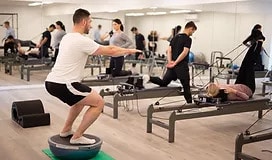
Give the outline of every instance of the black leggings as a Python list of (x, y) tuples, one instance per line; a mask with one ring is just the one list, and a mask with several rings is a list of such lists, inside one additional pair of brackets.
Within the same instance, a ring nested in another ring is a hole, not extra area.
[(39, 48), (40, 53), (39, 54), (39, 58), (45, 57), (48, 58), (49, 56), (49, 52), (48, 51), (49, 47), (42, 45), (44, 46), (41, 46), (40, 50)]
[(53, 58), (52, 56), (52, 61), (55, 62), (59, 52), (59, 49), (57, 48), (55, 48), (55, 52)]
[(187, 63), (181, 63), (171, 69), (167, 69), (167, 70), (162, 80), (158, 77), (150, 77), (150, 82), (151, 82), (158, 85), (162, 87), (166, 87), (172, 80), (175, 80), (179, 79), (181, 84), (182, 84), (184, 92), (184, 98), (185, 98), (187, 103), (192, 103), (192, 97), (190, 87), (190, 81), (189, 68)]
[(235, 84), (243, 84), (247, 86), (251, 89), (252, 93), (254, 93), (256, 88), (255, 79), (255, 73), (254, 68), (256, 61), (259, 58), (262, 47), (263, 42), (259, 41), (256, 42), (258, 43), (254, 43), (248, 50), (242, 62)]
[(110, 62), (110, 71), (113, 77), (120, 76), (125, 76), (133, 74), (130, 72), (132, 71), (128, 71), (122, 70), (122, 69), (124, 62), (124, 56), (119, 56), (121, 57), (111, 57)]

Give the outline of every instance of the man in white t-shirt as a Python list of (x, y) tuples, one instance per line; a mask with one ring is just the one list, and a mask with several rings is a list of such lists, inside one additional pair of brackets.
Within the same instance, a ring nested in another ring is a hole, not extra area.
[[(48, 76), (45, 83), (46, 90), (52, 95), (71, 106), (70, 111), (60, 135), (62, 137), (66, 137), (73, 135), (69, 142), (72, 144), (91, 144), (95, 143), (95, 139), (89, 139), (83, 136), (83, 134), (86, 130), (98, 117), (102, 111), (104, 106), (104, 100), (98, 93), (87, 86), (80, 83), (83, 77), (83, 73), (86, 62), (89, 55), (100, 55), (117, 56), (127, 54), (131, 54), (140, 51), (135, 49), (127, 49), (114, 46), (102, 46), (96, 43), (91, 39), (83, 35), (88, 34), (91, 27), (91, 17), (89, 12), (83, 9), (79, 9), (74, 12), (73, 19), (74, 24), (73, 28), (73, 32), (65, 35), (62, 40), (59, 47), (59, 54), (55, 64)], [(78, 128), (73, 132), (72, 127), (74, 121), (85, 106), (89, 106)]]

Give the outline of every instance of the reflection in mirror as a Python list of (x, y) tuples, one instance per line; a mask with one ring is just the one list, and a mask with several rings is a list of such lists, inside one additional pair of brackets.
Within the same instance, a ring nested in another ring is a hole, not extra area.
[[(220, 51), (225, 55), (234, 50), (229, 56), (238, 67), (246, 53), (242, 53), (238, 58), (234, 58), (247, 48), (243, 45), (237, 49), (235, 49), (238, 46), (249, 36), (254, 25), (258, 23), (262, 25), (262, 31), (266, 39), (263, 44), (262, 61), (265, 69), (271, 69), (271, 65), (270, 59), (266, 54), (270, 55), (271, 35), (272, 21), (270, 7), (272, 3), (268, 1), (262, 0), (262, 4), (254, 1), (236, 1), (225, 3), (209, 3), (194, 5), (185, 5), (181, 3), (177, 3), (174, 7), (165, 6), (165, 8), (148, 8), (133, 10), (127, 10), (115, 12), (99, 12), (98, 8), (94, 14), (91, 9), (89, 10), (93, 17), (92, 28), (88, 36), (93, 38), (93, 34), (99, 24), (103, 25), (100, 33), (104, 34), (112, 30), (112, 26), (111, 19), (120, 18), (125, 26), (125, 32), (130, 38), (134, 40), (134, 36), (130, 30), (133, 27), (137, 27), (138, 31), (143, 34), (146, 40), (146, 48), (154, 51), (159, 55), (166, 55), (166, 51), (172, 34), (172, 29), (179, 25), (182, 27), (181, 32), (182, 32), (186, 23), (191, 20), (196, 22), (198, 29), (192, 37), (192, 41), (191, 52), (196, 54), (201, 53), (204, 55), (201, 59), (210, 64), (212, 58), (211, 53), (214, 51)], [(75, 9), (84, 5), (83, 4), (67, 4), (63, 3), (59, 4), (46, 4), (35, 6), (28, 6), (28, 2), (20, 2), (20, 5), (0, 5), (1, 13), (14, 13), (18, 14), (18, 22), (15, 14), (13, 17), (8, 15), (0, 16), (1, 25), (6, 19), (10, 20), (18, 38), (24, 40), (31, 40), (36, 43), (40, 41), (41, 35), (50, 24), (55, 24), (56, 21), (60, 21), (65, 25), (67, 33), (72, 30), (72, 15)], [(156, 31), (158, 36), (151, 36), (150, 40), (154, 42), (157, 40), (155, 49), (155, 43), (148, 43), (148, 36), (152, 31)], [(5, 28), (0, 27), (0, 38), (4, 38)], [(31, 81), (31, 83), (40, 83), (43, 78)], [(3, 84), (10, 84), (10, 81), (3, 81)], [(91, 8), (89, 4), (84, 6), (88, 9)], [(20, 81), (19, 84), (25, 84), (25, 81)], [(52, 36), (56, 33), (53, 31)], [(60, 11), (60, 5), (62, 8)], [(47, 2), (44, 0), (42, 2)]]
[[(1, 47), (0, 51), (1, 57), (1, 64), (5, 66), (5, 58), (9, 58), (7, 56), (15, 57), (14, 53), (18, 47), (6, 47), (6, 51), (4, 48), (5, 44), (5, 39), (7, 38), (6, 33), (9, 33), (8, 27), (5, 27), (4, 22), (8, 22), (10, 25), (10, 30), (14, 30), (14, 34), (16, 39), (25, 40), (31, 40), (35, 42), (39, 41), (42, 25), (43, 27), (42, 19), (43, 15), (42, 14), (42, 6), (29, 6), (30, 2), (22, 1), (23, 2), (7, 1), (1, 1), (0, 10), (1, 8), (0, 25), (1, 25), (0, 29)], [(23, 83), (20, 81), (16, 81), (15, 78), (18, 79), (19, 75), (18, 67), (12, 66), (13, 72), (9, 72), (9, 70), (2, 69), (3, 73), (1, 77), (0, 82), (2, 86), (7, 85), (17, 85)]]
[[(248, 2), (240, 1), (235, 2), (221, 3), (214, 3), (186, 6), (176, 5), (180, 7), (172, 8), (157, 8), (155, 12), (166, 12), (166, 14), (160, 15), (153, 15), (147, 14), (148, 11), (144, 10), (132, 11), (137, 14), (132, 15), (130, 11), (126, 18), (126, 25), (130, 27), (134, 26), (138, 28), (141, 33), (147, 38), (151, 30), (156, 30), (159, 36), (159, 40), (157, 44), (157, 52), (164, 55), (169, 43), (163, 39), (171, 34), (171, 29), (177, 25), (181, 25), (183, 31), (185, 23), (191, 20), (196, 22), (198, 29), (192, 37), (193, 41), (191, 51), (195, 53), (203, 53), (207, 62), (210, 63), (211, 57), (211, 52), (216, 51), (221, 51), (224, 55), (232, 51), (229, 55), (233, 62), (235, 64), (239, 66), (243, 58), (244, 58), (246, 46), (243, 45), (235, 50), (235, 48), (241, 44), (249, 35), (254, 25), (258, 23), (262, 24), (264, 36), (267, 37), (263, 45), (266, 52), (269, 54), (270, 48), (270, 38), (271, 32), (269, 29), (271, 25), (270, 11), (267, 6), (271, 5), (271, 2), (263, 1), (265, 3), (259, 3), (252, 1)], [(268, 56), (262, 52), (262, 59), (264, 68), (269, 69)], [(239, 57), (236, 56), (241, 53)]]

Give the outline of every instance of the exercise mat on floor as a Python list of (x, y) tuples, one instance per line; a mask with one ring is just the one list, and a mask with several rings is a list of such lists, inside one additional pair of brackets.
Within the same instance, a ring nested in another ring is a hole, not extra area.
[[(93, 158), (89, 160), (114, 160), (114, 158), (113, 158), (109, 155), (102, 151), (101, 151)], [(43, 149), (42, 151), (52, 160), (59, 160), (59, 158), (55, 157), (51, 151), (49, 150), (51, 149)]]

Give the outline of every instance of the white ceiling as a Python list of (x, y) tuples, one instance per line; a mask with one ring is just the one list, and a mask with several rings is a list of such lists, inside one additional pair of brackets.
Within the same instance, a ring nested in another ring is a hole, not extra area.
[[(204, 11), (211, 11), (234, 12), (246, 12), (244, 13), (251, 12), (271, 12), (272, 4), (272, 0), (99, 0), (42, 0), (42, 2), (54, 2), (53, 4), (45, 5), (51, 12), (54, 10), (58, 10), (58, 13), (63, 12), (65, 15), (67, 11), (72, 10), (79, 7), (86, 8), (92, 12), (103, 12), (120, 11), (124, 11), (129, 12), (129, 10), (140, 10), (152, 7), (164, 8), (173, 9), (200, 9)], [(26, 6), (32, 2), (37, 2), (37, 0), (1, 0), (0, 3), (1, 6), (8, 5), (22, 5)]]
[[(99, 6), (99, 8), (105, 8), (105, 6), (110, 6), (114, 8), (117, 6), (121, 9), (119, 10), (128, 9), (135, 9), (153, 7), (164, 7), (162, 8), (169, 7), (176, 7), (186, 5), (204, 4), (215, 3), (231, 2), (240, 1), (250, 1), (248, 0), (100, 0), (102, 1), (96, 0), (40, 0), (40, 2), (52, 2), (62, 4), (84, 5), (82, 4), (88, 5)], [(0, 3), (2, 5), (26, 5), (31, 2), (39, 2), (39, 0), (1, 0)]]

